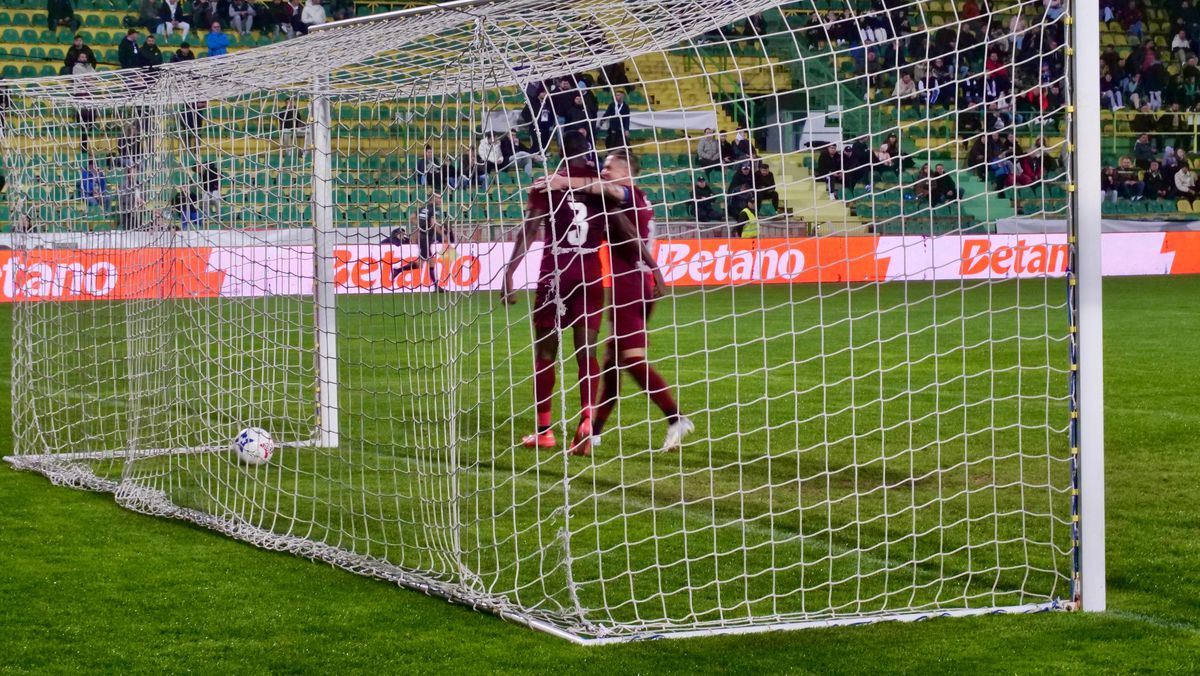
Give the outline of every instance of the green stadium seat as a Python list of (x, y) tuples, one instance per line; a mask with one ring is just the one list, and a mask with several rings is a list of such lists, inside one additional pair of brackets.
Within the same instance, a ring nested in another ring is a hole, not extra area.
[(59, 70), (57, 67), (50, 65), (44, 65), (39, 72), (39, 77), (53, 77), (59, 74)]
[(106, 28), (112, 28), (117, 29), (121, 28), (120, 18), (113, 14), (105, 14), (102, 20), (102, 26)]
[(40, 47), (33, 47), (29, 49), (29, 57), (32, 59), (44, 59), (48, 56), (45, 48), (38, 46)]
[(15, 28), (5, 28), (0, 36), (4, 43), (17, 43), (21, 41), (20, 33)]
[(31, 25), (31, 20), (29, 14), (22, 12), (14, 12), (10, 21), (6, 22), (6, 25), (20, 26), (22, 27)]
[(98, 27), (102, 25), (102, 21), (99, 15), (90, 14), (84, 17), (83, 25), (91, 27)]
[(38, 76), (38, 72), (35, 66), (26, 65), (21, 68), (20, 73), (20, 77), (25, 78), (32, 78)]
[(19, 68), (17, 66), (9, 64), (0, 69), (0, 74), (2, 74), (5, 79), (14, 79), (20, 76)]
[(20, 40), (29, 45), (41, 43), (41, 39), (38, 31), (31, 29), (24, 29), (21, 34)]

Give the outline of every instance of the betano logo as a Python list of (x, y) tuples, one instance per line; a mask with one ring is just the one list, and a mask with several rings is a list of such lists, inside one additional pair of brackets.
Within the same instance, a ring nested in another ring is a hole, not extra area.
[(1069, 258), (1067, 244), (1027, 243), (1026, 239), (1018, 239), (1016, 246), (996, 245), (990, 238), (963, 239), (961, 260), (959, 274), (965, 277), (991, 274), (1000, 276), (1053, 275), (1066, 274)]
[(694, 284), (761, 281), (781, 279), (789, 281), (798, 277), (805, 270), (805, 255), (800, 249), (777, 249), (735, 250), (727, 244), (720, 244), (710, 251), (700, 247), (700, 242), (661, 242), (658, 248), (657, 260), (666, 282), (673, 283), (683, 280)]
[[(424, 265), (405, 271), (393, 278), (392, 272), (395, 267), (408, 263), (421, 261), (418, 257), (405, 256), (389, 251), (377, 257), (368, 255), (356, 257), (351, 249), (336, 249), (334, 253), (334, 286), (340, 290), (365, 291), (381, 289), (418, 289), (427, 285), (429, 277), (428, 267)], [(440, 286), (456, 288), (474, 288), (479, 282), (481, 266), (477, 256), (463, 255), (454, 258), (447, 264), (442, 256), (432, 261)]]
[(16, 259), (12, 259), (9, 264), (0, 269), (4, 296), (8, 298), (47, 298), (72, 299), (84, 296), (97, 298), (107, 296), (116, 288), (120, 276), (117, 267), (110, 262), (98, 261), (85, 268), (80, 262), (59, 263), (43, 262), (24, 265)]

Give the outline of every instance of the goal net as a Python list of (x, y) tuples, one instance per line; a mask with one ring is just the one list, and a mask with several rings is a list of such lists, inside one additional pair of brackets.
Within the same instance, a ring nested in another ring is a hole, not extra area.
[[(627, 0), (620, 2), (505, 0), (455, 3), (330, 25), (297, 39), (246, 52), (155, 68), (2, 83), (8, 100), (1, 127), (13, 232), (4, 281), (13, 303), (13, 466), (41, 471), (57, 483), (112, 492), (128, 508), (192, 521), (269, 549), (289, 551), (460, 602), (582, 642), (1072, 607), (1078, 596), (1076, 417), (1076, 257), (1071, 14), (1044, 0), (995, 0), (978, 16), (937, 0)], [(620, 300), (618, 266), (638, 245), (619, 224), (648, 227), (644, 244), (667, 285), (648, 318), (644, 362), (633, 349), (607, 360), (614, 315), (647, 315), (647, 304)], [(263, 427), (276, 444), (267, 464), (247, 465), (229, 448), (241, 429)], [(616, 405), (587, 457), (567, 454), (588, 400), (594, 412)], [(583, 179), (625, 147), (636, 176)], [(586, 226), (555, 240), (559, 207), (591, 209)], [(580, 181), (542, 193), (534, 180), (557, 171)], [(548, 223), (527, 243), (523, 224), (542, 225), (536, 194), (550, 205)], [(516, 303), (501, 302), (508, 272)], [(662, 451), (669, 429), (682, 445)]]

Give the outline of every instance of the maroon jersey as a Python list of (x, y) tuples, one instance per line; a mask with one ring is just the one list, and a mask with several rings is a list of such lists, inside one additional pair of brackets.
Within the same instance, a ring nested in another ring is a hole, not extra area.
[[(643, 191), (635, 187), (627, 190), (629, 197), (621, 204), (620, 211), (633, 222), (639, 237), (648, 249), (652, 250), (655, 224), (653, 208)], [(614, 284), (620, 276), (637, 271), (649, 274), (649, 270), (637, 255), (637, 251), (631, 246), (619, 247), (621, 252), (612, 252), (611, 261)], [(617, 241), (618, 245), (624, 244)]]
[[(602, 205), (599, 199), (579, 191), (531, 191), (528, 198), (528, 209), (547, 212), (544, 249), (542, 257), (540, 278), (544, 279), (551, 275), (557, 277), (560, 285), (600, 282), (601, 272), (599, 251), (605, 235)], [(572, 169), (571, 176), (582, 178), (597, 178), (595, 171), (588, 169)]]
[[(528, 199), (528, 210), (546, 212), (545, 241), (538, 280), (533, 318), (535, 325), (542, 328), (561, 328), (582, 322), (592, 330), (598, 330), (603, 308), (602, 269), (600, 259), (600, 250), (606, 233), (604, 212), (599, 198), (585, 194), (581, 191), (553, 191), (549, 192), (531, 192)], [(597, 178), (595, 171), (573, 169), (570, 174), (575, 177)]]

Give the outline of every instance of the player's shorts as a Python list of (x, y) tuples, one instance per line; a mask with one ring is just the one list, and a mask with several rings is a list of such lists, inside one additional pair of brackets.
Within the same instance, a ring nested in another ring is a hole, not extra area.
[(610, 308), (611, 328), (618, 352), (635, 349), (645, 349), (648, 345), (647, 324), (652, 313), (654, 304), (652, 278), (649, 274), (639, 272), (615, 275), (611, 292), (612, 300)]
[(565, 280), (555, 275), (543, 275), (538, 281), (533, 312), (534, 327), (545, 330), (559, 330), (582, 323), (590, 330), (599, 331), (604, 305), (604, 288), (598, 280), (588, 283), (581, 281)]

